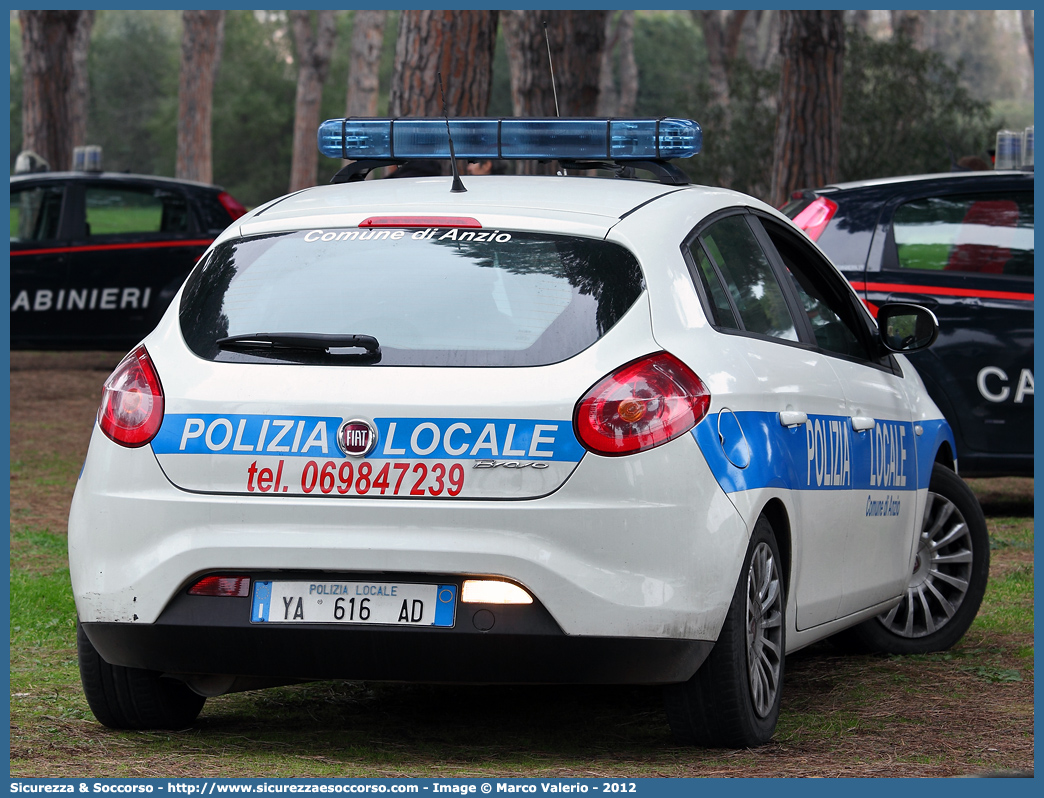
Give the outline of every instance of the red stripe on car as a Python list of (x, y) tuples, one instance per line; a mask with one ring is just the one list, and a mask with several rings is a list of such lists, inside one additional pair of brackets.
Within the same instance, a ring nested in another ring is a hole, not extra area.
[(199, 240), (184, 240), (176, 241), (105, 244), (25, 250), (11, 250), (11, 256), (78, 252), (112, 250), (197, 246), (209, 246), (214, 239), (201, 239)]
[(855, 290), (899, 293), (922, 294), (944, 296), (973, 297), (988, 299), (1005, 299), (1012, 300), (1033, 301), (1035, 295), (1031, 293), (958, 288), (950, 287), (868, 282), (858, 282), (854, 281), (850, 283)]

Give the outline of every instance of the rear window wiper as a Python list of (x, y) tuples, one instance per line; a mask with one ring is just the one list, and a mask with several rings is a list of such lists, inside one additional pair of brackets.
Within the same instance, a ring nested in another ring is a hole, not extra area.
[[(294, 332), (292, 333), (258, 333), (237, 335), (219, 339), (215, 342), (221, 349), (244, 351), (261, 349), (274, 350), (291, 350), (323, 353), (334, 356), (345, 357), (356, 357), (377, 363), (381, 358), (381, 349), (378, 341), (374, 336), (355, 334), (327, 334)], [(365, 350), (361, 352), (336, 352), (331, 350), (348, 349), (353, 348)]]

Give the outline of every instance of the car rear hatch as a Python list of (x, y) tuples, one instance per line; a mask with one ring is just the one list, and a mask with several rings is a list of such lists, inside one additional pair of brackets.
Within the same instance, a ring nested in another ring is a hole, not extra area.
[(642, 273), (635, 256), (621, 246), (596, 238), (484, 227), (472, 217), (391, 219), (377, 216), (355, 226), (257, 234), (220, 243), (186, 283), (180, 306), (180, 330), (189, 351), (163, 336), (152, 349), (165, 394), (165, 417), (152, 447), (165, 474), (179, 488), (198, 492), (263, 496), (310, 496), (337, 499), (524, 499), (546, 495), (562, 485), (585, 454), (573, 430), (573, 409), (586, 390), (619, 365), (657, 349), (652, 335)]

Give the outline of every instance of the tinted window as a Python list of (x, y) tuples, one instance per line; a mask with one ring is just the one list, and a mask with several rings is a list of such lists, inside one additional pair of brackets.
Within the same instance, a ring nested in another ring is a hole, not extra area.
[(11, 242), (53, 240), (57, 238), (59, 221), (63, 194), (63, 188), (56, 186), (30, 188), (11, 191), (10, 218), (10, 238)]
[[(831, 215), (827, 224), (813, 239), (839, 268), (847, 270), (864, 270), (874, 230), (881, 211), (880, 199), (874, 196), (863, 199), (858, 195), (840, 194), (825, 192), (822, 196), (837, 204), (837, 208)], [(788, 202), (780, 210), (793, 220), (814, 201), (816, 195), (803, 195)]]
[(893, 229), (899, 265), (906, 269), (967, 272), (1032, 276), (1033, 254), (1033, 197), (1029, 191), (1007, 195), (990, 194), (936, 197), (921, 199), (904, 204), (895, 211)]
[(228, 211), (217, 198), (217, 194), (209, 191), (201, 191), (193, 195), (198, 213), (202, 221), (202, 227), (208, 231), (217, 232), (225, 229), (233, 221)]
[(713, 321), (717, 326), (733, 329), (740, 328), (719, 276), (700, 244), (696, 241), (690, 248), (692, 256), (697, 265), (699, 277), (710, 299)]
[[(294, 332), (375, 336), (381, 345), (383, 365), (504, 366), (539, 365), (561, 361), (589, 347), (621, 318), (645, 288), (635, 256), (620, 246), (599, 240), (503, 231), (348, 229), (300, 232), (236, 240), (222, 244), (190, 278), (181, 305), (181, 324), (187, 343), (199, 355), (215, 360), (256, 362), (265, 355), (221, 350), (215, 342), (222, 337), (259, 333)], [(279, 357), (297, 362), (327, 362), (322, 354), (288, 354), (283, 350)]]
[(773, 337), (796, 341), (798, 336), (783, 294), (765, 254), (743, 216), (736, 215), (725, 218), (713, 224), (698, 237), (719, 271), (739, 315), (744, 330)]
[(159, 189), (139, 189), (120, 187), (88, 186), (85, 191), (87, 234), (93, 236), (134, 233), (183, 233), (189, 230), (187, 205), (182, 195)]
[(808, 317), (817, 345), (825, 351), (865, 360), (869, 358), (864, 335), (860, 335), (860, 327), (865, 327), (852, 304), (850, 296), (838, 277), (812, 249), (767, 220), (764, 225), (783, 261), (803, 309)]

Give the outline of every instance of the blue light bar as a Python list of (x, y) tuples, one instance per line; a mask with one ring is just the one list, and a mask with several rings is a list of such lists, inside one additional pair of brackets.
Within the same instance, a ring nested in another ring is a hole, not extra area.
[[(686, 158), (699, 153), (702, 142), (702, 132), (698, 123), (692, 120), (670, 118), (657, 119), (525, 118), (456, 118), (449, 121), (456, 157), (466, 159), (586, 160), (590, 159), (635, 160)], [(406, 118), (392, 119), (351, 118), (326, 120), (317, 131), (319, 151), (329, 157), (355, 160), (400, 158), (405, 159), (448, 159), (450, 155), (445, 118)]]

